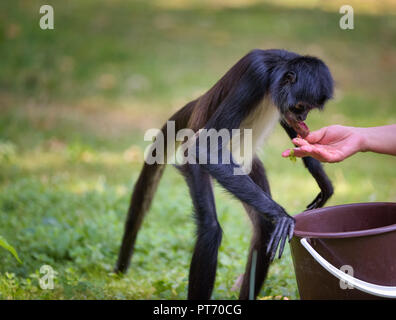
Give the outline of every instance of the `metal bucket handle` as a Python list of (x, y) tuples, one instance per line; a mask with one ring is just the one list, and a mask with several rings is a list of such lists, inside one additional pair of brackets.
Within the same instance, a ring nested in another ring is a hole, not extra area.
[(353, 277), (343, 272), (335, 267), (321, 256), (312, 246), (308, 243), (307, 238), (303, 238), (299, 241), (302, 245), (319, 264), (330, 273), (337, 278), (346, 282), (351, 285), (355, 288), (367, 293), (377, 296), (389, 298), (396, 298), (396, 287), (390, 286), (383, 286), (363, 281)]

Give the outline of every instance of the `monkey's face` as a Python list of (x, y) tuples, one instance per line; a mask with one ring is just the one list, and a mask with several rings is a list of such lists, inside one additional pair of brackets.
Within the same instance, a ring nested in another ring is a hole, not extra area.
[(315, 107), (313, 107), (303, 102), (298, 102), (295, 106), (291, 106), (284, 114), (283, 118), (287, 123), (288, 125), (294, 129), (297, 133), (299, 135), (303, 138), (305, 138), (309, 133), (309, 129), (305, 122), (305, 121), (310, 110), (311, 110)]
[(271, 91), (275, 103), (280, 111), (282, 119), (302, 137), (306, 137), (309, 132), (309, 128), (305, 123), (308, 113), (314, 108), (323, 109), (326, 101), (332, 97), (333, 91), (333, 80), (327, 66), (319, 59), (305, 56), (294, 59), (283, 66), (277, 73), (275, 84)]

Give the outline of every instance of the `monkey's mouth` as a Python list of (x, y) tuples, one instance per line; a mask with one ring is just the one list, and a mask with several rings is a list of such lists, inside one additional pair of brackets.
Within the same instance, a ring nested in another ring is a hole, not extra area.
[(297, 121), (294, 125), (293, 127), (296, 132), (303, 138), (304, 138), (308, 135), (310, 131), (308, 127), (304, 121)]
[(289, 112), (287, 112), (285, 116), (285, 119), (288, 125), (294, 129), (297, 133), (297, 134), (303, 138), (304, 138), (308, 135), (310, 131), (308, 126), (307, 125), (304, 121), (300, 121), (296, 119), (293, 113)]

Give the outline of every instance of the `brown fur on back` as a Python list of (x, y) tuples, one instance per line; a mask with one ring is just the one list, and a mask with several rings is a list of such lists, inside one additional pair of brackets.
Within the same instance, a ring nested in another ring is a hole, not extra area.
[(248, 67), (249, 59), (245, 56), (236, 63), (214, 86), (208, 91), (195, 101), (191, 116), (188, 123), (188, 127), (195, 131), (197, 131), (205, 126), (205, 125), (217, 109), (221, 103), (234, 88)]

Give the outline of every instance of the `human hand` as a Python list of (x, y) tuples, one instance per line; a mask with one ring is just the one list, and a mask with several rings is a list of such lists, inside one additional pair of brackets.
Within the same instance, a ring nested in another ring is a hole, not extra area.
[[(322, 128), (316, 131), (311, 132), (305, 139), (299, 137), (292, 140), (297, 147), (293, 149), (295, 157), (303, 157), (310, 156), (322, 162), (339, 162), (363, 149), (364, 141), (363, 135), (359, 132), (360, 128), (348, 127), (337, 125), (333, 125), (331, 126)], [(288, 157), (290, 154), (290, 148), (282, 153), (282, 157)]]

